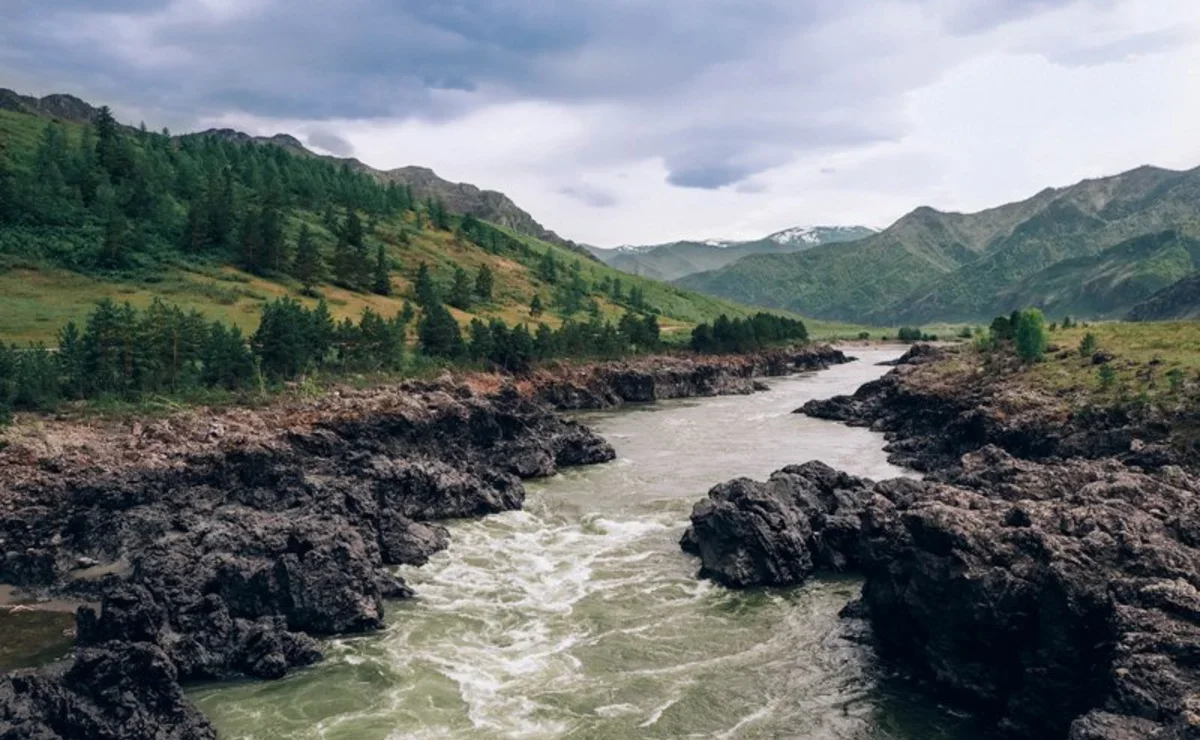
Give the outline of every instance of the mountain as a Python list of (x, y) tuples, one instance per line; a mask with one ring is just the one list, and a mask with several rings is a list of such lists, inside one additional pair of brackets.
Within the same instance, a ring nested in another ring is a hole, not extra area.
[(1130, 239), (1098, 254), (1063, 260), (1022, 280), (1018, 285), (1000, 292), (991, 302), (987, 312), (997, 315), (1012, 306), (1030, 306), (1040, 308), (1049, 316), (1060, 317), (1067, 315), (1097, 318), (1120, 318), (1131, 308), (1200, 269), (1200, 240), (1175, 230), (1169, 230)]
[[(1200, 222), (1200, 170), (1182, 172), (1145, 166), (1116, 176), (1084, 181), (1070, 187), (1044, 190), (1026, 200), (971, 214), (941, 212), (929, 207), (919, 207), (882, 232), (848, 245), (816, 247), (800, 253), (751, 256), (713, 271), (687, 276), (676, 282), (684, 287), (755, 304), (781, 307), (819, 317), (887, 325), (938, 321), (981, 321), (1021, 305), (1052, 305), (1074, 269), (1096, 278), (1103, 272), (1111, 279), (1091, 281), (1089, 294), (1078, 293), (1064, 303), (1108, 316), (1127, 310), (1140, 291), (1120, 275), (1155, 274), (1148, 284), (1177, 277), (1186, 264), (1177, 262), (1160, 271), (1153, 264), (1143, 270), (1133, 264), (1149, 258), (1136, 246), (1110, 253), (1099, 263), (1072, 263), (1038, 276), (1063, 261), (1094, 257), (1131, 239), (1178, 228), (1190, 234)], [(1178, 244), (1169, 252), (1178, 260), (1188, 249)]]
[(634, 246), (628, 245), (611, 249), (591, 248), (591, 252), (609, 265), (630, 273), (670, 281), (700, 272), (715, 270), (748, 256), (768, 254), (780, 254), (803, 251), (824, 244), (849, 242), (876, 233), (871, 228), (859, 226), (818, 226), (787, 229), (758, 240), (741, 242), (716, 240), (694, 241), (680, 241), (657, 245)]
[[(430, 168), (411, 166), (388, 170), (379, 170), (353, 158), (338, 158), (314, 153), (295, 137), (288, 134), (279, 134), (269, 137), (254, 136), (226, 128), (209, 130), (187, 135), (219, 138), (238, 143), (267, 143), (277, 145), (294, 154), (325, 159), (369, 174), (385, 184), (392, 182), (410, 187), (417, 199), (441, 199), (452, 212), (472, 215), (529, 236), (565, 247), (590, 258), (590, 252), (544, 227), (503, 193), (479, 188), (471, 184), (451, 182), (441, 178)], [(52, 94), (40, 98), (22, 95), (9, 89), (0, 88), (0, 109), (74, 123), (86, 123), (95, 119), (99, 109), (72, 95)]]
[(1133, 321), (1144, 321), (1200, 319), (1200, 271), (1161, 290), (1137, 305), (1129, 312), (1127, 319)]
[[(253, 333), (264, 304), (287, 296), (313, 307), (322, 296), (336, 320), (359, 319), (367, 308), (385, 317), (396, 316), (414, 297), (417, 277), (427, 273), (434, 290), (455, 302), (454, 318), (466, 325), (474, 318), (557, 327), (570, 318), (582, 325), (594, 314), (615, 322), (628, 311), (655, 313), (665, 335), (686, 334), (694, 324), (721, 316), (750, 316), (753, 309), (618, 271), (565, 247), (453, 209), (464, 201), (443, 198), (446, 209), (409, 198), (405, 188), (388, 187), (385, 177), (336, 159), (317, 156), (291, 136), (254, 137), (230, 129), (175, 137), (120, 125), (82, 101), (55, 97), (36, 99), (1, 94), (0, 121), (0, 340), (56, 342), (59, 327), (90, 314), (99, 300), (107, 298), (144, 310), (157, 298)], [(465, 186), (449, 187), (487, 202), (502, 215), (506, 202)], [(406, 170), (395, 176), (417, 177), (422, 187), (444, 187), (430, 172)], [(309, 260), (299, 259), (302, 232), (310, 236)], [(532, 309), (535, 296), (543, 310)]]
[(65, 94), (52, 94), (39, 98), (23, 95), (8, 89), (0, 88), (0, 110), (4, 110), (55, 119), (67, 122), (83, 123), (93, 120), (98, 112), (97, 108), (74, 96)]
[(295, 154), (323, 159), (369, 175), (386, 185), (393, 183), (411, 188), (414, 197), (420, 200), (441, 200), (450, 211), (473, 216), (535, 238), (562, 246), (591, 259), (593, 254), (586, 249), (544, 227), (503, 193), (492, 190), (483, 190), (472, 184), (450, 182), (438, 176), (432, 169), (416, 166), (410, 166), (389, 170), (376, 169), (355, 158), (344, 158), (315, 154), (290, 134), (279, 134), (269, 137), (253, 136), (230, 129), (209, 129), (190, 136), (213, 137), (237, 143), (261, 143), (277, 145)]

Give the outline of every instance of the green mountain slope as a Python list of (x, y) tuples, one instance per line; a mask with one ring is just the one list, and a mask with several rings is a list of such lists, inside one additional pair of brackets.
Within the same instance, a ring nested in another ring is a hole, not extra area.
[(1063, 260), (1026, 278), (1017, 285), (998, 294), (985, 310), (997, 315), (1012, 306), (1035, 306), (1054, 318), (1066, 315), (1102, 318), (1119, 318), (1131, 308), (1200, 268), (1200, 240), (1171, 230), (1129, 240), (1096, 255)]
[(592, 253), (608, 264), (626, 272), (662, 280), (674, 280), (696, 273), (715, 270), (748, 256), (766, 254), (785, 254), (805, 251), (824, 244), (853, 242), (876, 233), (873, 229), (860, 226), (819, 227), (799, 227), (776, 233), (762, 239), (744, 242), (714, 242), (682, 241), (650, 246), (629, 246), (612, 249), (591, 249)]
[(1196, 273), (1177, 282), (1161, 290), (1137, 305), (1130, 311), (1127, 318), (1132, 321), (1156, 321), (1190, 319), (1200, 319), (1200, 273)]
[[(258, 140), (242, 135), (167, 136), (102, 122), (87, 103), (0, 96), (0, 337), (8, 341), (51, 340), (63, 322), (84, 317), (104, 296), (145, 308), (157, 297), (253, 331), (264, 303), (288, 295), (312, 306), (323, 296), (337, 318), (357, 318), (366, 307), (386, 316), (398, 314), (413, 297), (413, 282), (422, 263), (447, 296), (461, 270), (474, 282), (483, 268), (493, 277), (490, 297), (468, 295), (452, 313), (463, 324), (476, 317), (558, 327), (565, 319), (618, 318), (628, 310), (657, 313), (665, 333), (688, 331), (693, 324), (725, 314), (743, 316), (753, 312), (731, 302), (619, 272), (558, 243), (549, 243), (504, 225), (454, 213), (444, 201), (425, 202), (412, 190), (345, 163), (311, 155), (289, 136)], [(301, 231), (309, 232), (321, 268), (311, 277), (300, 273), (297, 256)], [(545, 313), (530, 311), (535, 295)]]
[[(972, 214), (943, 213), (923, 206), (879, 234), (840, 248), (820, 247), (801, 254), (746, 258), (722, 269), (681, 279), (679, 285), (737, 300), (749, 300), (821, 317), (886, 324), (981, 320), (1020, 305), (1050, 302), (1049, 286), (1032, 277), (1065, 260), (1094, 256), (1129, 239), (1200, 223), (1200, 170), (1181, 172), (1145, 167), (1112, 177), (1085, 181), (1067, 188), (1045, 190), (1027, 200)], [(1093, 282), (1094, 291), (1111, 284), (1117, 294), (1073, 299), (1075, 304), (1110, 313), (1123, 311), (1123, 302), (1136, 294), (1127, 280)], [(1136, 249), (1110, 254), (1109, 259), (1136, 262), (1144, 256)], [(1163, 270), (1151, 264), (1145, 271), (1167, 279), (1177, 276), (1178, 266)], [(1104, 268), (1113, 276), (1123, 271), (1117, 264)], [(1140, 269), (1129, 265), (1127, 272), (1137, 273)]]

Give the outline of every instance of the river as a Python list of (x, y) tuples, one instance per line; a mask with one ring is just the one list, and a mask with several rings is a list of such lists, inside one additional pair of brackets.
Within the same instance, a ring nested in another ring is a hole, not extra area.
[(905, 473), (886, 462), (881, 435), (790, 413), (807, 400), (849, 392), (886, 371), (874, 364), (898, 352), (855, 350), (862, 361), (813, 374), (770, 380), (771, 390), (751, 396), (675, 401), (581, 417), (615, 446), (619, 459), (529, 484), (525, 510), (449, 525), (453, 544), (424, 567), (402, 569), (420, 598), (392, 606), (384, 633), (327, 642), (328, 661), (277, 682), (229, 684), (193, 690), (192, 696), (226, 738), (306, 738), (370, 740), (409, 738), (793, 738), (879, 740), (964, 740), (979, 736), (976, 728), (880, 678), (869, 649), (836, 614), (860, 589), (853, 579), (822, 580), (797, 589), (736, 592), (694, 578), (699, 561), (681, 552), (677, 544), (693, 504), (714, 484), (739, 476), (762, 478), (784, 465), (817, 459), (855, 474), (882, 479)]

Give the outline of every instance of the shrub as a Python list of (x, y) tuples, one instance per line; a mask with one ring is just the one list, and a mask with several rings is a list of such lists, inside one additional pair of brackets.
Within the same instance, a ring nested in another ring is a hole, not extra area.
[(910, 342), (908, 343), (919, 341), (923, 338), (924, 334), (920, 328), (910, 327), (901, 327), (898, 332), (898, 339), (903, 342)]
[(1171, 391), (1177, 393), (1183, 388), (1184, 380), (1184, 372), (1179, 368), (1174, 368), (1166, 373), (1166, 375)]
[(870, 336), (869, 332), (863, 331), (858, 334), (858, 340), (869, 340)]
[(1019, 314), (1014, 336), (1018, 355), (1026, 362), (1035, 362), (1040, 360), (1044, 357), (1048, 343), (1048, 338), (1044, 316), (1039, 309), (1027, 309)]
[(1089, 357), (1094, 354), (1097, 349), (1098, 344), (1096, 336), (1090, 332), (1083, 337), (1080, 343), (1078, 350), (1081, 357)]
[(1098, 376), (1100, 387), (1105, 390), (1111, 389), (1116, 381), (1116, 371), (1110, 364), (1103, 364), (1098, 371)]

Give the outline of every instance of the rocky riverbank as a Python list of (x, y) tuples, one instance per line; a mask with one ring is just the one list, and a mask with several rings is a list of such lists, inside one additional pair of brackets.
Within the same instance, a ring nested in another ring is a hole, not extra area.
[[(1145, 426), (1067, 427), (1046, 447), (1036, 439), (1037, 425), (1000, 417), (995, 408), (973, 409), (948, 389), (979, 387), (977, 380), (954, 378), (945, 365), (926, 375), (906, 362), (890, 375), (850, 397), (805, 407), (891, 431), (901, 461), (910, 455), (931, 472), (925, 480), (863, 481), (814, 463), (783, 469), (764, 483), (740, 480), (718, 486), (696, 506), (682, 547), (701, 556), (702, 574), (736, 587), (798, 584), (815, 572), (853, 570), (866, 576), (862, 599), (846, 612), (869, 620), (879, 655), (933, 687), (940, 695), (990, 715), (1013, 737), (1100, 740), (1200, 738), (1200, 477), (1173, 462), (1180, 446), (1170, 435), (1138, 446), (1127, 441), (1148, 434)], [(921, 353), (922, 363), (953, 362), (953, 358)], [(938, 387), (912, 382), (933, 377), (945, 380)], [(968, 440), (953, 436), (967, 428), (975, 431)], [(1151, 444), (1161, 449), (1148, 459)]]
[(412, 591), (387, 568), (397, 564), (420, 564), (449, 543), (441, 519), (479, 516), (521, 507), (524, 497), (521, 479), (551, 475), (559, 468), (611, 460), (613, 449), (584, 426), (559, 416), (552, 407), (589, 408), (688, 395), (751, 392), (755, 376), (822, 367), (847, 358), (824, 347), (745, 358), (650, 358), (542, 374), (521, 381), (479, 376), (365, 391), (348, 389), (311, 401), (293, 401), (266, 409), (187, 414), (131, 426), (43, 421), (10, 431), (0, 452), (0, 580), (41, 596), (53, 595), (100, 603), (81, 607), (77, 616), (78, 648), (74, 659), (49, 668), (16, 672), (0, 678), (0, 737), (211, 738), (213, 730), (182, 696), (180, 682), (240, 677), (275, 678), (321, 659), (318, 636), (368, 631), (381, 627), (386, 598), (408, 598)]
[(930, 471), (956, 464), (961, 456), (991, 443), (1018, 457), (1032, 459), (1117, 457), (1133, 465), (1152, 468), (1167, 465), (1200, 466), (1200, 445), (1193, 430), (1200, 428), (1200, 409), (1186, 403), (1168, 412), (1151, 404), (1079, 402), (1032, 386), (1023, 378), (1019, 364), (1001, 355), (991, 359), (998, 367), (984, 367), (964, 348), (938, 348), (916, 344), (898, 363), (896, 369), (878, 380), (865, 384), (853, 395), (811, 401), (796, 412), (884, 432), (893, 463), (921, 471)]

